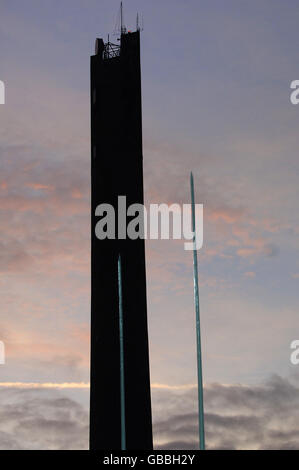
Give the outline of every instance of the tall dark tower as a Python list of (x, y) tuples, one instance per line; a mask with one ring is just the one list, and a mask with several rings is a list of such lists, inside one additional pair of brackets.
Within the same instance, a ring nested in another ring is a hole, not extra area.
[(92, 190), (91, 241), (92, 245), (91, 318), (91, 391), (90, 414), (90, 449), (121, 449), (120, 341), (118, 279), (118, 258), (121, 254), (122, 274), (124, 374), (125, 394), (125, 419), (126, 449), (152, 449), (152, 433), (149, 364), (146, 297), (145, 249), (143, 239), (98, 239), (95, 234), (95, 227), (99, 217), (95, 216), (96, 207), (103, 203), (110, 203), (115, 209), (117, 225), (117, 208), (118, 196), (126, 196), (127, 206), (134, 203), (143, 204), (143, 172), (140, 57), (140, 31), (129, 33), (122, 26), (119, 44), (104, 43), (102, 39), (97, 39), (95, 55), (91, 57), (91, 168)]

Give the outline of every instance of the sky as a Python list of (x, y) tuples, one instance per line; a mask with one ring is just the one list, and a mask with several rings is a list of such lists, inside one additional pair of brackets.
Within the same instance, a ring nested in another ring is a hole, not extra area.
[[(299, 448), (298, 409), (299, 367), (290, 363), (290, 343), (299, 336), (298, 317), (298, 243), (299, 225), (297, 205), (299, 108), (290, 102), (290, 83), (299, 78), (298, 61), (299, 39), (298, 31), (299, 5), (295, 0), (150, 0), (125, 0), (124, 9), (126, 27), (134, 29), (137, 10), (145, 18), (141, 42), (145, 203), (189, 203), (189, 173), (193, 170), (197, 203), (204, 204), (204, 244), (198, 252), (207, 448)], [(0, 340), (5, 343), (6, 363), (0, 366), (0, 449), (88, 448), (90, 289), (90, 158), (89, 65), (96, 37), (112, 38), (120, 2), (112, 0), (26, 0), (0, 0), (0, 79), (5, 83), (6, 101), (0, 108)], [(148, 309), (154, 436), (155, 448), (193, 448), (197, 446), (196, 399), (196, 348), (192, 254), (183, 248), (183, 241), (146, 241)]]

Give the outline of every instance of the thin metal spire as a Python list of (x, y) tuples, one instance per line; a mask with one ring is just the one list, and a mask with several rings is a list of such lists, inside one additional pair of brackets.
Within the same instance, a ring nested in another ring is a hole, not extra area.
[(120, 11), (121, 27), (121, 34), (123, 31), (123, 7), (122, 2), (121, 0), (120, 7)]
[(120, 397), (121, 419), (121, 450), (126, 450), (126, 433), (125, 410), (125, 385), (124, 362), (124, 346), (123, 323), (123, 308), (122, 285), (122, 278), (121, 257), (119, 253), (118, 262), (118, 287), (119, 309), (119, 327), (120, 349)]
[(200, 312), (199, 299), (198, 276), (198, 267), (197, 258), (196, 241), (195, 218), (195, 209), (194, 186), (193, 175), (191, 171), (190, 178), (191, 194), (192, 216), (193, 245), (193, 256), (194, 278), (194, 299), (195, 303), (196, 323), (197, 351), (197, 364), (198, 386), (198, 402), (199, 424), (199, 440), (200, 450), (204, 450), (205, 448), (204, 414), (203, 393), (202, 365), (201, 343), (200, 324)]
[(126, 27), (124, 26), (124, 22), (123, 7), (123, 3), (121, 0), (120, 7), (120, 14), (121, 30), (121, 34), (125, 34), (126, 32)]

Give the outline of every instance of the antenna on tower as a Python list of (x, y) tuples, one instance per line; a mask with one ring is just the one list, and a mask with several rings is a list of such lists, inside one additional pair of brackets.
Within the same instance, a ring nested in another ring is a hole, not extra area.
[[(113, 33), (113, 35), (117, 35), (126, 34), (127, 30), (124, 23), (123, 3), (124, 2), (120, 2), (120, 7), (118, 11), (115, 25)], [(119, 40), (120, 40), (120, 38), (116, 39)]]
[(143, 31), (144, 29), (144, 18), (142, 13), (141, 18), (141, 26), (140, 30)]
[(136, 31), (143, 31), (144, 27), (143, 29), (143, 15), (140, 16), (138, 12), (136, 18)]
[(121, 25), (119, 26), (121, 26), (120, 31), (121, 29), (121, 34), (125, 34), (126, 32), (126, 27), (124, 26), (124, 22), (123, 7), (123, 3), (121, 0), (120, 7), (120, 21)]

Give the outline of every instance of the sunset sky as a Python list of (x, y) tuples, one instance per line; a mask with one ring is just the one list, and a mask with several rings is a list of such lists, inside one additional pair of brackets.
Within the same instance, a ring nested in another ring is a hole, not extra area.
[[(299, 448), (299, 367), (290, 363), (290, 342), (299, 337), (298, 186), (298, 138), (299, 107), (290, 103), (290, 83), (299, 78), (299, 3), (295, 0), (125, 0), (125, 25), (134, 30), (137, 10), (144, 17), (144, 30), (141, 37), (145, 201), (149, 203), (189, 203), (189, 173), (193, 170), (197, 203), (204, 204), (204, 242), (199, 254), (200, 296), (207, 438), (208, 448)], [(0, 107), (0, 339), (6, 347), (6, 363), (0, 367), (0, 449), (88, 448), (90, 289), (90, 169), (89, 63), (97, 36), (112, 40), (119, 4), (116, 0), (2, 0), (0, 7), (0, 78), (6, 85), (6, 103)], [(150, 354), (155, 446), (159, 448), (192, 448), (196, 446), (196, 356), (192, 253), (184, 250), (184, 241), (146, 241)]]

